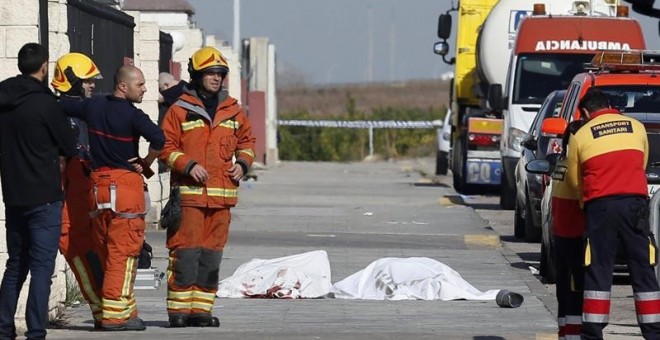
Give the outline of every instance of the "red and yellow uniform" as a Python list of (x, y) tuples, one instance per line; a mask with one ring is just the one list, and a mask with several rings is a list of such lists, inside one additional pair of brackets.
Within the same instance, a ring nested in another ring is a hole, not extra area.
[(583, 237), (585, 226), (585, 217), (580, 205), (580, 192), (572, 187), (565, 181), (567, 168), (562, 159), (556, 166), (552, 176), (552, 195), (551, 202), (552, 230), (555, 243), (556, 257), (556, 293), (558, 305), (558, 336), (560, 340), (579, 340), (580, 336), (582, 320), (583, 279), (584, 274), (582, 257), (583, 245)]
[(645, 168), (648, 157), (648, 141), (645, 128), (639, 121), (622, 115), (615, 109), (604, 109), (591, 113), (591, 119), (569, 140), (567, 178), (573, 188), (582, 189), (586, 222), (584, 263), (585, 269), (582, 338), (602, 338), (602, 331), (609, 321), (611, 286), (617, 248), (620, 244), (626, 256), (631, 277), (638, 322), (644, 338), (660, 338), (660, 292), (653, 267), (656, 261), (656, 251), (648, 221), (648, 201)]
[(584, 203), (597, 198), (618, 195), (632, 195), (647, 196), (648, 191), (645, 170), (648, 157), (648, 142), (644, 125), (632, 118), (621, 115), (616, 109), (608, 109), (595, 112), (591, 118), (573, 137), (575, 147), (568, 149), (568, 174), (572, 187), (581, 188)]
[[(230, 220), (230, 208), (237, 204), (238, 183), (229, 176), (228, 171), (234, 164), (233, 160), (242, 167), (245, 173), (254, 160), (254, 138), (249, 120), (237, 101), (222, 90), (218, 95), (217, 104), (214, 111), (199, 98), (195, 90), (186, 89), (178, 101), (171, 106), (164, 118), (162, 125), (166, 138), (165, 147), (158, 158), (172, 168), (172, 185), (180, 188), (182, 219), (179, 229), (168, 235), (167, 246), (170, 251), (170, 261), (168, 271), (168, 291), (167, 306), (170, 317), (193, 318), (199, 316), (210, 317), (219, 279), (218, 274), (223, 250), (227, 240)], [(208, 171), (208, 181), (199, 184), (188, 173), (197, 163)]]

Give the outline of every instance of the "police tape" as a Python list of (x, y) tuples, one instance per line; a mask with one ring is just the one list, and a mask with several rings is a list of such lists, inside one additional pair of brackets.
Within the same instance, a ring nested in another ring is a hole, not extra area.
[(315, 127), (355, 128), (433, 128), (438, 128), (430, 121), (396, 121), (392, 120), (386, 121), (344, 121), (322, 120), (278, 120), (277, 124), (281, 126), (292, 126)]

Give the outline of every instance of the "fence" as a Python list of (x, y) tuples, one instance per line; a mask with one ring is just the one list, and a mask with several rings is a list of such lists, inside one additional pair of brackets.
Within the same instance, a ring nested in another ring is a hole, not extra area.
[(395, 121), (391, 120), (387, 121), (342, 121), (320, 120), (280, 120), (276, 123), (280, 126), (295, 126), (312, 127), (335, 128), (351, 128), (368, 129), (369, 133), (369, 155), (373, 156), (374, 152), (373, 139), (373, 129), (378, 128), (416, 129), (439, 128), (430, 121)]

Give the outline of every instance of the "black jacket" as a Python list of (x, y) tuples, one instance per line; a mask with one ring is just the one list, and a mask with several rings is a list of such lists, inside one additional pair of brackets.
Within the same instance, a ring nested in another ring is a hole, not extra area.
[(24, 207), (54, 202), (63, 199), (62, 185), (59, 164), (59, 156), (70, 157), (76, 155), (76, 143), (74, 134), (70, 124), (62, 109), (58, 104), (54, 95), (48, 88), (33, 77), (20, 75), (0, 82), (0, 177), (2, 184), (4, 202), (8, 206)]

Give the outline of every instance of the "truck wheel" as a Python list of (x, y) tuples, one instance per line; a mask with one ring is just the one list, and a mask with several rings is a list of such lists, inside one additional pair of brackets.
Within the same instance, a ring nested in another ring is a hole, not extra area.
[(525, 241), (529, 243), (537, 242), (541, 241), (541, 234), (542, 230), (534, 225), (533, 221), (531, 208), (529, 200), (526, 200), (525, 209), (525, 221), (524, 225), (525, 231)]
[(470, 184), (466, 182), (466, 178), (467, 168), (466, 169), (467, 152), (465, 149), (466, 142), (464, 136), (461, 136), (456, 144), (456, 146), (454, 149), (455, 154), (454, 154), (456, 162), (455, 161), (453, 167), (461, 170), (457, 171), (453, 171), (453, 181), (454, 189), (459, 193), (466, 195), (470, 195), (478, 192), (477, 187), (479, 185)]
[(455, 190), (460, 194), (463, 190), (462, 184), (463, 184), (462, 176), (463, 170), (463, 159), (462, 154), (461, 139), (458, 140), (453, 150), (453, 157), (452, 174), (453, 186)]
[(514, 210), (516, 201), (516, 192), (515, 183), (512, 184), (508, 183), (507, 176), (503, 172), (502, 176), (502, 180), (500, 188), (500, 205), (502, 209), (507, 210)]
[(448, 153), (443, 151), (438, 151), (436, 158), (436, 167), (435, 174), (438, 175), (447, 175), (448, 169)]
[(517, 201), (515, 205), (514, 230), (514, 236), (519, 239), (521, 239), (525, 237), (525, 219), (522, 214), (523, 212), (518, 202)]

